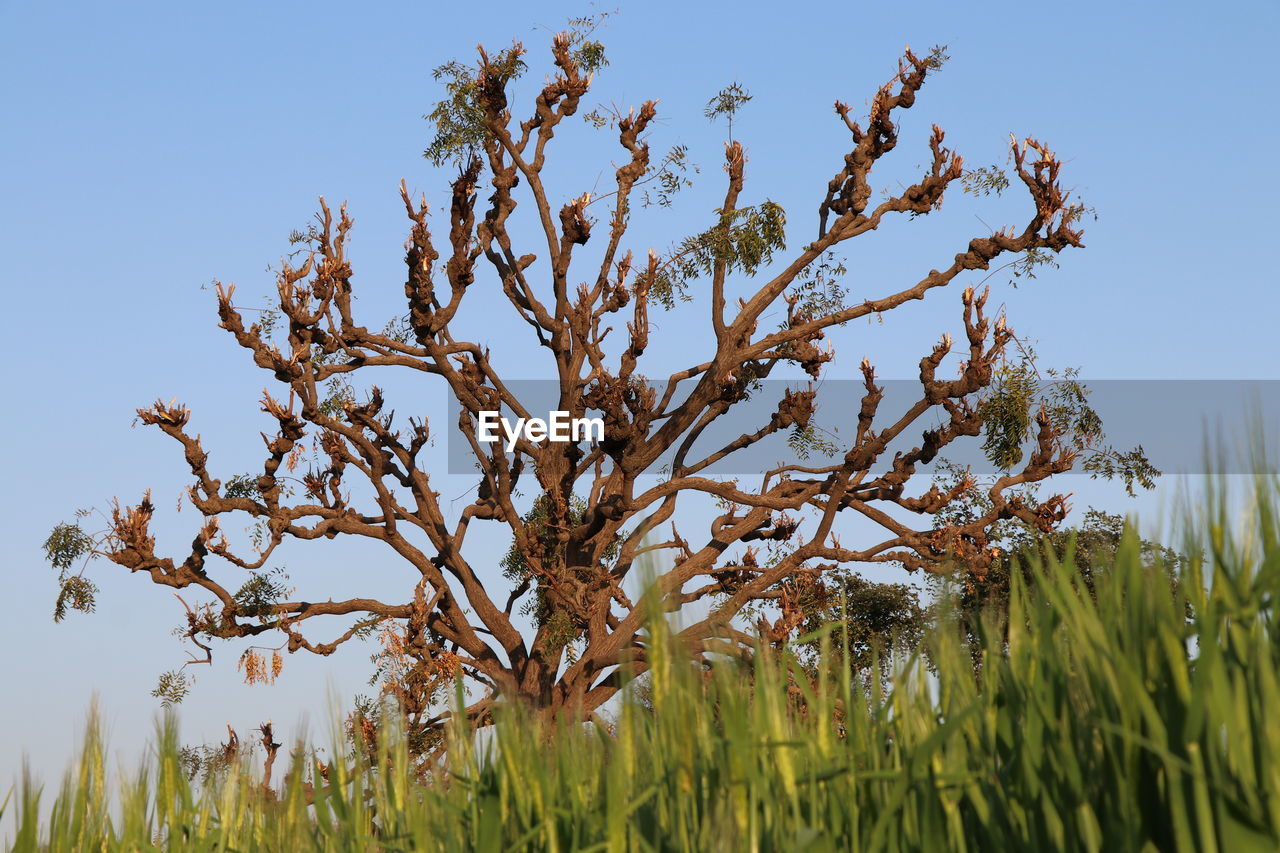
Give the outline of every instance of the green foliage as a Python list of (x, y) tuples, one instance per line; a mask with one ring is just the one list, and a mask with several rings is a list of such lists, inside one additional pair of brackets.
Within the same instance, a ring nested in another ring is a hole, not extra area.
[(735, 81), (719, 91), (708, 101), (704, 109), (704, 115), (708, 120), (713, 122), (722, 117), (726, 119), (730, 141), (732, 141), (732, 128), (735, 115), (745, 104), (751, 101), (753, 97), (745, 87)]
[(257, 476), (248, 473), (231, 476), (224, 484), (223, 489), (224, 496), (229, 499), (242, 498), (247, 498), (257, 501), (261, 501), (263, 497), (257, 483)]
[(267, 572), (255, 574), (243, 584), (233, 597), (236, 606), (241, 615), (248, 617), (257, 617), (265, 619), (271, 615), (273, 607), (278, 604), (290, 594), (290, 588), (285, 582), (288, 576), (281, 566)]
[(838, 259), (833, 252), (827, 252), (815, 262), (806, 267), (788, 293), (792, 302), (792, 313), (799, 322), (829, 316), (845, 309), (848, 292), (841, 280), (849, 273), (844, 259)]
[[(547, 577), (536, 577), (535, 595), (524, 604), (521, 613), (533, 618), (538, 625), (548, 630), (549, 641), (553, 647), (560, 647), (571, 642), (581, 634), (582, 626), (575, 624), (569, 615), (552, 607), (547, 595)], [(549, 495), (541, 494), (523, 518), (523, 523), (539, 541), (543, 551), (542, 564), (555, 567), (561, 558), (557, 530), (551, 525), (550, 500)], [(531, 579), (531, 570), (523, 552), (513, 543), (500, 563), (503, 574), (513, 585), (519, 585)], [(583, 524), (587, 507), (586, 501), (575, 494), (572, 498), (565, 522), (569, 527)], [(616, 555), (620, 543), (615, 543), (605, 557), (610, 558)], [(591, 570), (578, 570), (586, 580)]]
[(928, 68), (935, 71), (941, 69), (951, 58), (947, 51), (949, 45), (936, 45), (930, 48), (929, 54), (925, 57), (925, 62)]
[(384, 620), (384, 617), (373, 617), (357, 623), (354, 627), (353, 637), (358, 640), (367, 640), (373, 637)]
[[(435, 68), (432, 77), (444, 85), (445, 95), (424, 118), (434, 126), (434, 136), (423, 155), (437, 166), (452, 162), (462, 168), (481, 150), (489, 134), (485, 126), (484, 110), (479, 99), (479, 81), (476, 69), (454, 59)], [(503, 84), (520, 77), (527, 67), (522, 58), (522, 50), (514, 44), (490, 58), (497, 76)]]
[(56, 599), (53, 618), (55, 622), (61, 622), (66, 616), (68, 609), (76, 610), (85, 613), (92, 613), (96, 607), (96, 598), (99, 588), (93, 583), (81, 575), (68, 575), (60, 578), (60, 584), (59, 593)]
[[(254, 325), (258, 328), (258, 333), (264, 341), (270, 341), (282, 326), (283, 313), (273, 304), (270, 299), (266, 298), (267, 307), (263, 309), (258, 309), (258, 320)], [(296, 243), (295, 236), (300, 236), (299, 232), (294, 231), (290, 236), (290, 243)], [(253, 309), (242, 308), (238, 310), (244, 311)]]
[[(986, 612), (976, 639), (978, 668), (959, 634), (944, 624), (926, 632), (918, 653), (899, 657), (888, 682), (860, 680), (836, 666), (813, 682), (800, 662), (762, 654), (749, 664), (691, 665), (660, 621), (648, 634), (644, 701), (624, 701), (594, 724), (553, 725), (513, 707), (499, 707), (496, 729), (480, 738), (461, 725), (450, 730), (447, 754), (425, 782), (415, 777), (405, 738), (388, 732), (371, 757), (357, 753), (323, 766), (314, 751), (298, 750), (277, 795), (264, 795), (260, 772), (239, 753), (179, 749), (176, 723), (169, 717), (145, 766), (107, 793), (106, 747), (93, 724), (73, 773), (45, 809), (39, 784), (27, 779), (14, 799), (14, 851), (176, 851), (503, 850), (930, 850), (1142, 851), (1273, 850), (1280, 846), (1280, 649), (1275, 609), (1280, 599), (1280, 487), (1267, 480), (1248, 521), (1212, 504), (1184, 530), (1189, 543), (1174, 595), (1149, 594), (1171, 567), (1145, 560), (1132, 533), (1125, 533), (1090, 590), (1049, 554), (1037, 566), (1034, 587), (1013, 579), (1007, 608)], [(208, 756), (224, 769), (192, 782)], [(819, 650), (841, 645), (839, 631), (827, 631)]]
[(576, 623), (567, 613), (562, 610), (550, 608), (545, 605), (545, 596), (539, 596), (539, 605), (535, 614), (539, 619), (542, 626), (546, 629), (548, 646), (553, 649), (567, 646), (577, 639), (582, 633), (582, 627)]
[(1032, 408), (1036, 401), (1040, 382), (1033, 368), (1028, 362), (1017, 363), (1005, 363), (998, 368), (994, 382), (989, 391), (979, 404), (979, 412), (983, 419), (983, 452), (992, 463), (1002, 470), (1008, 470), (1021, 461), (1024, 454), (1022, 445), (1030, 436), (1032, 421)]
[(1088, 403), (1089, 390), (1079, 379), (1078, 369), (1070, 368), (1064, 371), (1045, 370), (1051, 382), (1042, 400), (1053, 426), (1067, 436), (1075, 450), (1081, 455), (1080, 469), (1091, 474), (1091, 478), (1117, 479), (1124, 483), (1129, 496), (1135, 495), (1135, 486), (1150, 490), (1161, 473), (1147, 458), (1141, 445), (1127, 451), (1120, 451), (1105, 442), (1102, 419)]
[[(1031, 248), (1020, 254), (1016, 259), (1006, 266), (1012, 269), (1012, 277), (1008, 283), (1016, 288), (1020, 280), (1034, 280), (1037, 276), (1037, 271), (1044, 266), (1055, 270), (1060, 266), (1055, 253), (1043, 249)], [(1065, 210), (1063, 216), (1067, 222), (1075, 221), (1090, 213), (1096, 219), (1096, 214), (1092, 208), (1088, 208), (1083, 205), (1072, 205)]]
[[(547, 556), (554, 559), (558, 547), (556, 533), (551, 527), (549, 521), (550, 496), (541, 493), (535, 500), (531, 508), (522, 518), (522, 522), (541, 542)], [(519, 583), (527, 577), (530, 570), (523, 552), (513, 543), (499, 564), (505, 577), (513, 583)], [(574, 495), (568, 513), (568, 524), (581, 524), (587, 507), (586, 500)]]
[(793, 427), (787, 439), (787, 444), (800, 460), (805, 461), (810, 459), (815, 453), (822, 457), (830, 457), (839, 453), (841, 446), (835, 439), (833, 434), (811, 423), (803, 426), (799, 425)]
[(1031, 280), (1037, 277), (1036, 271), (1041, 267), (1059, 268), (1059, 264), (1054, 254), (1041, 249), (1032, 248), (1025, 251), (1010, 265), (1013, 272), (1013, 277), (1009, 283), (1016, 288), (1019, 280)]
[(683, 189), (693, 186), (693, 182), (689, 175), (699, 173), (699, 167), (688, 160), (688, 148), (683, 145), (676, 145), (665, 155), (654, 171), (651, 179), (652, 187), (646, 186), (643, 192), (643, 206), (670, 207), (676, 195)]
[(1104, 437), (1102, 419), (1088, 403), (1089, 390), (1078, 379), (1078, 369), (1071, 368), (1061, 373), (1051, 369), (1045, 371), (1051, 382), (1042, 400), (1053, 426), (1068, 435), (1076, 436), (1080, 445), (1093, 445)]
[[(522, 523), (539, 539), (550, 556), (554, 557), (556, 542), (555, 530), (550, 529), (548, 515), (549, 497), (544, 494), (538, 497), (531, 508), (522, 519)], [(524, 552), (513, 543), (499, 564), (505, 578), (514, 585), (519, 585), (530, 578), (530, 570)], [(545, 596), (540, 595), (523, 605), (522, 614), (533, 616), (540, 625), (548, 616)], [(570, 521), (579, 524), (586, 508), (586, 502), (577, 497), (570, 509)]]
[[(959, 182), (964, 193), (974, 196), (1000, 196), (1010, 185), (1008, 173), (996, 164), (963, 171)], [(1013, 261), (1005, 265), (1000, 269), (1012, 269), (1012, 276), (1008, 283), (1016, 288), (1021, 280), (1034, 280), (1042, 267), (1059, 268), (1056, 253), (1039, 248), (1031, 248), (1022, 253)], [(1097, 209), (1078, 202), (1066, 206), (1063, 211), (1063, 219), (1068, 224), (1079, 221), (1088, 216), (1097, 219)]]
[(618, 117), (616, 113), (601, 106), (598, 106), (582, 114), (584, 121), (597, 129), (601, 129), (607, 127), (611, 128), (616, 125)]
[(63, 571), (69, 570), (80, 558), (90, 554), (94, 540), (78, 524), (60, 523), (53, 528), (43, 546), (47, 559), (54, 568)]
[[(454, 59), (433, 69), (432, 77), (444, 85), (445, 95), (423, 118), (433, 125), (434, 135), (423, 156), (437, 166), (452, 163), (463, 169), (482, 149), (489, 136), (485, 123), (485, 112), (481, 103), (477, 68)], [(604, 44), (591, 36), (612, 13), (604, 12), (593, 15), (569, 19), (570, 58), (583, 74), (591, 75), (609, 65)], [(502, 87), (521, 77), (527, 68), (520, 45), (513, 45), (490, 58), (491, 73)]]
[(570, 42), (571, 46), (570, 56), (582, 73), (590, 75), (608, 66), (609, 62), (605, 54), (605, 48), (602, 42), (592, 38), (593, 33), (614, 13), (608, 12), (601, 12), (594, 15), (575, 17), (568, 20)]
[(96, 595), (101, 590), (81, 573), (71, 573), (75, 566), (82, 561), (86, 562), (94, 557), (95, 542), (93, 537), (82, 529), (79, 524), (59, 523), (52, 530), (43, 545), (46, 558), (52, 567), (57, 570), (59, 590), (55, 603), (53, 618), (55, 622), (62, 622), (70, 609), (92, 614), (96, 607)]
[(190, 692), (192, 681), (188, 675), (180, 669), (163, 672), (159, 677), (157, 685), (151, 692), (152, 696), (161, 700), (163, 707), (168, 708), (180, 704)]
[[(1080, 526), (1043, 533), (1017, 521), (1006, 526), (999, 541), (1000, 557), (980, 579), (964, 571), (953, 577), (933, 578), (931, 583), (944, 611), (948, 611), (972, 642), (982, 630), (982, 620), (994, 614), (1007, 618), (1016, 582), (1027, 588), (1033, 588), (1043, 577), (1046, 563), (1052, 563), (1072, 572), (1083, 590), (1096, 599), (1098, 583), (1117, 564), (1122, 548), (1128, 547), (1126, 522), (1122, 516), (1092, 509), (1085, 512)], [(1188, 559), (1173, 549), (1154, 541), (1135, 537), (1137, 557), (1151, 577), (1166, 577), (1164, 586), (1175, 600), (1180, 597), (1179, 578), (1188, 566)]]
[(1064, 371), (1046, 370), (1047, 382), (1043, 383), (1036, 368), (1034, 351), (1024, 346), (1022, 359), (1016, 362), (1006, 361), (997, 368), (994, 382), (979, 402), (978, 409), (984, 420), (982, 449), (989, 460), (1002, 471), (1011, 470), (1024, 457), (1023, 444), (1031, 438), (1035, 415), (1043, 409), (1065, 446), (1078, 454), (1080, 468), (1095, 478), (1120, 479), (1130, 495), (1135, 494), (1135, 485), (1150, 490), (1161, 473), (1148, 460), (1141, 446), (1122, 452), (1106, 443), (1102, 419), (1089, 403), (1089, 390), (1079, 378), (1078, 369), (1070, 368)]
[(1094, 478), (1119, 479), (1124, 481), (1128, 492), (1131, 496), (1135, 493), (1134, 484), (1146, 489), (1153, 489), (1155, 480), (1162, 473), (1155, 468), (1146, 457), (1143, 449), (1141, 445), (1129, 451), (1117, 451), (1108, 447), (1088, 455), (1080, 467)]
[[(320, 412), (327, 417), (340, 419), (348, 406), (354, 405), (356, 401), (356, 391), (347, 378), (347, 374), (338, 374), (331, 377), (325, 385), (326, 394), (317, 407)], [(390, 321), (384, 329), (383, 333), (407, 343), (409, 333), (406, 321), (398, 318)], [(330, 354), (325, 352), (318, 346), (313, 348), (312, 361), (317, 364), (331, 364), (340, 362), (347, 356), (340, 350)]]
[[(908, 584), (870, 582), (855, 572), (841, 571), (824, 579), (832, 589), (825, 606), (811, 610), (801, 628), (803, 635), (791, 648), (805, 666), (815, 673), (821, 665), (847, 667), (856, 676), (861, 677), (874, 670), (885, 675), (895, 653), (908, 654), (919, 646), (928, 625), (928, 612), (920, 605), (918, 589)], [(826, 642), (824, 651), (823, 637), (840, 637), (839, 643)]]
[(413, 340), (414, 334), (407, 314), (390, 319), (381, 332), (383, 336), (402, 344), (408, 344)]
[(605, 55), (604, 45), (598, 40), (585, 40), (575, 48), (572, 55), (575, 63), (584, 73), (590, 74), (604, 67), (608, 66), (609, 62)]
[(674, 307), (677, 298), (688, 299), (686, 291), (691, 281), (702, 275), (710, 275), (718, 264), (725, 264), (727, 275), (739, 271), (750, 276), (772, 261), (773, 253), (785, 248), (785, 210), (770, 200), (758, 205), (739, 209), (726, 213), (716, 211), (720, 220), (715, 226), (699, 234), (684, 239), (672, 252), (653, 283), (651, 293), (668, 309)]
[(1000, 195), (1009, 186), (1010, 182), (1005, 171), (997, 166), (993, 165), (971, 170), (965, 170), (961, 176), (961, 185), (964, 193), (977, 196)]
[(243, 745), (236, 743), (214, 745), (182, 746), (176, 754), (176, 765), (182, 777), (189, 782), (196, 782), (204, 789), (218, 789), (232, 780), (232, 773), (250, 772), (245, 760), (256, 752), (256, 744)]

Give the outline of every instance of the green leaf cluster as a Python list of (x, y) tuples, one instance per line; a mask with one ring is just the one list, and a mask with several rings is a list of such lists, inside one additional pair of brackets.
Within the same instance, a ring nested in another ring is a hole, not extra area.
[(248, 617), (256, 617), (265, 619), (271, 615), (273, 607), (289, 595), (290, 589), (286, 582), (288, 577), (281, 566), (267, 572), (256, 573), (241, 586), (232, 596), (239, 614)]
[(168, 708), (182, 703), (190, 691), (193, 681), (181, 668), (160, 673), (157, 685), (151, 692), (152, 697), (160, 699), (163, 707)]
[[(802, 639), (789, 647), (806, 668), (815, 671), (821, 664), (847, 667), (854, 676), (864, 676), (876, 669), (884, 676), (893, 653), (911, 650), (919, 645), (929, 624), (929, 612), (920, 604), (919, 591), (914, 585), (871, 582), (856, 572), (841, 570), (824, 576), (824, 581), (830, 588), (823, 606), (810, 610), (801, 628)], [(822, 636), (837, 631), (842, 641), (837, 645), (828, 643), (825, 659), (822, 655)]]
[(710, 275), (719, 264), (725, 264), (727, 275), (738, 271), (750, 276), (772, 261), (773, 253), (785, 248), (785, 210), (777, 203), (767, 200), (758, 205), (738, 209), (725, 213), (718, 210), (719, 220), (715, 226), (699, 234), (685, 238), (673, 251), (652, 284), (651, 293), (668, 309), (674, 307), (677, 298), (688, 300), (687, 289), (691, 281), (703, 275)]
[(963, 192), (970, 195), (981, 196), (995, 195), (999, 196), (1011, 184), (1005, 171), (998, 166), (992, 165), (964, 171), (960, 180)]
[(790, 296), (793, 301), (791, 313), (800, 322), (832, 315), (846, 309), (848, 293), (841, 279), (849, 273), (844, 259), (838, 259), (833, 252), (827, 252), (815, 262), (808, 265), (798, 278), (790, 291)]
[(735, 81), (719, 91), (709, 100), (704, 108), (704, 116), (710, 121), (714, 121), (721, 117), (726, 118), (730, 126), (737, 112), (747, 103), (754, 98), (743, 85)]
[(1036, 401), (1039, 388), (1038, 376), (1030, 364), (1023, 362), (1001, 364), (989, 394), (980, 401), (978, 410), (983, 419), (983, 452), (992, 463), (1002, 470), (1008, 470), (1021, 461), (1024, 454), (1022, 445), (1030, 435), (1032, 420), (1032, 408)]
[[(482, 149), (490, 134), (485, 125), (485, 112), (480, 100), (478, 69), (457, 60), (452, 60), (433, 69), (432, 77), (445, 86), (445, 96), (423, 117), (434, 126), (434, 135), (423, 155), (437, 166), (452, 162), (462, 168)], [(493, 71), (503, 84), (520, 77), (527, 68), (518, 45), (513, 45), (491, 58)]]
[(652, 187), (646, 186), (643, 192), (643, 207), (657, 206), (666, 208), (671, 206), (676, 195), (682, 190), (692, 186), (693, 182), (689, 175), (699, 173), (700, 169), (697, 165), (689, 161), (687, 145), (675, 145), (662, 159), (652, 174)]
[(58, 573), (59, 590), (55, 603), (53, 618), (55, 622), (62, 622), (70, 609), (90, 614), (96, 609), (96, 596), (100, 590), (94, 583), (84, 576), (83, 572), (73, 573), (73, 569), (82, 559), (86, 562), (94, 556), (94, 539), (77, 524), (59, 522), (52, 530), (43, 545), (46, 559)]
[(70, 569), (78, 560), (90, 553), (93, 543), (92, 537), (77, 524), (60, 523), (52, 529), (43, 546), (47, 559), (55, 569), (64, 570)]

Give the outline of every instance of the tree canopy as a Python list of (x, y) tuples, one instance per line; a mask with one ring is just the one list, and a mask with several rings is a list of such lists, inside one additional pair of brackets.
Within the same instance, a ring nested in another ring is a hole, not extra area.
[[(704, 230), (674, 236), (667, 251), (632, 244), (627, 231), (639, 206), (661, 210), (694, 174), (684, 148), (654, 156), (658, 103), (584, 112), (587, 122), (616, 136), (611, 188), (601, 193), (551, 187), (546, 166), (608, 61), (590, 20), (551, 39), (551, 72), (527, 104), (518, 106), (515, 89), (533, 62), (520, 43), (436, 69), (446, 97), (427, 115), (435, 130), (425, 157), (456, 169), (447, 210), (434, 214), (401, 183), (407, 226), (403, 317), (367, 326), (354, 301), (350, 211), (325, 204), (276, 278), (275, 313), (250, 322), (231, 284), (216, 284), (218, 322), (276, 385), (260, 402), (271, 423), (260, 468), (247, 474), (214, 471), (188, 406), (160, 400), (137, 415), (177, 443), (193, 480), (186, 497), (203, 518), (187, 551), (172, 556), (156, 552), (153, 498), (109, 507), (105, 529), (93, 533), (78, 521), (56, 527), (46, 546), (61, 583), (57, 614), (94, 608), (84, 562), (95, 555), (181, 594), (194, 662), (212, 662), (215, 640), (279, 643), (239, 658), (247, 680), (272, 681), (283, 667), (281, 652), (328, 655), (352, 639), (378, 639), (377, 678), (427, 745), (448, 713), (441, 701), (458, 675), (473, 685), (467, 718), (483, 723), (499, 701), (520, 701), (554, 714), (590, 715), (647, 666), (646, 613), (686, 610), (693, 614), (677, 636), (694, 655), (749, 655), (762, 646), (785, 644), (850, 593), (875, 595), (851, 580), (850, 567), (885, 564), (936, 574), (959, 570), (981, 579), (1003, 563), (993, 530), (1010, 521), (1048, 533), (1068, 515), (1067, 495), (1037, 496), (1024, 488), (1077, 467), (1145, 486), (1155, 474), (1140, 452), (1109, 448), (1083, 386), (1070, 374), (1048, 384), (978, 282), (995, 264), (1030, 273), (1066, 249), (1082, 247), (1086, 205), (1062, 187), (1062, 160), (1037, 139), (1010, 139), (1011, 170), (969, 169), (934, 125), (922, 174), (909, 186), (876, 185), (872, 170), (899, 145), (900, 120), (947, 55), (906, 51), (861, 118), (843, 101), (833, 109), (849, 138), (800, 238), (788, 213), (768, 197), (747, 200), (748, 152), (730, 122), (751, 96), (736, 82), (711, 99), (705, 115), (726, 122), (722, 200)], [(801, 448), (832, 439), (814, 428), (824, 373), (837, 357), (826, 336), (833, 328), (957, 290), (961, 336), (944, 335), (919, 361), (917, 395), (903, 410), (887, 411), (873, 363), (862, 360), (858, 416), (842, 433), (833, 464), (780, 463), (752, 478), (713, 475), (708, 468), (777, 434)], [(1024, 219), (938, 250), (939, 264), (879, 293), (852, 301), (840, 248), (894, 219), (933, 216), (956, 185), (973, 193), (1022, 191), (1029, 203)], [(293, 600), (273, 561), (286, 541), (366, 539), (385, 549), (411, 578), (402, 599)], [(603, 421), (603, 437), (578, 443), (518, 436), (512, 449), (477, 439), (477, 422), (486, 411), (534, 416), (509, 379), (539, 359), (556, 379), (558, 410)], [(708, 309), (705, 337), (688, 341), (689, 366), (655, 380), (643, 371), (655, 311)], [(372, 377), (389, 370), (447, 387), (456, 406), (454, 424), (396, 415)], [(419, 457), (434, 437), (445, 435), (469, 448), (477, 479), (473, 501), (455, 513)], [(526, 365), (504, 365), (460, 331), (463, 307), (478, 301), (527, 332)], [(944, 484), (933, 470), (953, 441), (977, 441), (999, 474), (982, 486), (967, 472)], [(765, 422), (739, 425), (733, 418), (771, 375), (806, 378), (781, 393)], [(468, 558), (473, 527), (510, 537), (500, 574)], [(718, 507), (708, 529), (693, 532), (682, 524), (681, 508), (698, 501)], [(869, 521), (881, 534), (856, 543), (842, 540), (839, 518)], [(234, 545), (223, 525), (236, 516), (256, 525), (256, 540)], [(698, 439), (727, 419), (741, 435), (715, 448)], [(630, 582), (647, 553), (664, 567), (647, 587)], [(171, 672), (157, 694), (179, 700), (186, 681)], [(317, 637), (318, 617), (344, 617), (345, 628)], [(948, 512), (980, 492), (982, 510)]]

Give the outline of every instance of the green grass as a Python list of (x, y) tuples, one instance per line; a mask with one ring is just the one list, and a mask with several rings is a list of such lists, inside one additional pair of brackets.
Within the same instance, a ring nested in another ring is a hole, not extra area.
[(1122, 547), (1112, 568), (1097, 578), (1096, 599), (1079, 590), (1063, 566), (1044, 565), (1035, 590), (1016, 589), (1005, 633), (991, 621), (981, 643), (980, 675), (953, 630), (938, 629), (927, 640), (931, 669), (920, 655), (899, 662), (891, 688), (865, 691), (849, 676), (824, 679), (796, 712), (784, 665), (763, 657), (750, 673), (725, 666), (706, 676), (681, 661), (668, 636), (656, 630), (651, 712), (634, 703), (619, 708), (613, 734), (597, 726), (574, 726), (547, 732), (515, 712), (500, 719), (488, 749), (455, 732), (447, 772), (428, 786), (412, 780), (399, 747), (390, 744), (374, 769), (334, 774), (309, 806), (297, 781), (310, 770), (296, 765), (280, 802), (265, 801), (250, 768), (235, 768), (219, 783), (195, 787), (181, 772), (174, 726), (165, 725), (149, 763), (129, 775), (112, 773), (92, 725), (78, 766), (65, 780), (47, 819), (40, 820), (39, 792), (29, 780), (6, 804), (18, 826), (14, 850), (258, 850), (607, 851), (688, 850), (1119, 850), (1236, 851), (1280, 849), (1280, 639), (1272, 623), (1280, 579), (1280, 532), (1274, 480), (1260, 482), (1248, 525), (1228, 516), (1222, 495), (1186, 525), (1187, 540), (1209, 544), (1185, 569), (1175, 596), (1161, 570), (1143, 566), (1134, 540)]

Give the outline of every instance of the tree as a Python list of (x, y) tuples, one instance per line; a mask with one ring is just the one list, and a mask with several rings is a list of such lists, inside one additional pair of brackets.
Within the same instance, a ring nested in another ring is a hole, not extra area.
[(897, 652), (913, 653), (918, 647), (930, 625), (929, 610), (920, 605), (918, 589), (908, 584), (872, 582), (853, 572), (837, 571), (823, 581), (827, 591), (822, 601), (803, 608), (806, 616), (799, 629), (804, 634), (789, 646), (798, 661), (812, 676), (816, 684), (821, 667), (847, 667), (853, 676), (865, 681), (875, 677), (888, 681), (891, 656)]
[[(748, 655), (761, 644), (784, 644), (815, 613), (829, 612), (853, 565), (883, 563), (937, 574), (959, 559), (979, 577), (997, 560), (989, 531), (1010, 518), (1048, 532), (1067, 515), (1064, 495), (1035, 500), (1016, 491), (1077, 466), (1147, 485), (1155, 473), (1138, 451), (1122, 454), (1102, 444), (1101, 425), (1074, 379), (1061, 400), (1042, 391), (1003, 316), (990, 316), (987, 293), (966, 282), (999, 262), (1027, 271), (1081, 242), (1084, 206), (1060, 186), (1061, 161), (1033, 139), (1011, 142), (1012, 174), (1032, 202), (1025, 222), (974, 237), (944, 265), (878, 297), (846, 305), (837, 249), (893, 218), (932, 215), (956, 182), (975, 192), (1001, 191), (1011, 180), (995, 169), (968, 171), (935, 125), (928, 142), (929, 164), (916, 183), (876, 195), (871, 172), (899, 143), (899, 119), (946, 57), (940, 48), (922, 57), (908, 50), (861, 122), (844, 102), (834, 106), (851, 140), (822, 196), (810, 240), (788, 254), (785, 212), (774, 202), (744, 203), (748, 156), (737, 138), (724, 145), (724, 199), (707, 229), (637, 257), (626, 237), (636, 208), (646, 200), (660, 209), (689, 179), (683, 148), (656, 159), (649, 148), (658, 105), (650, 100), (624, 114), (592, 111), (587, 121), (615, 132), (621, 153), (610, 192), (560, 198), (543, 180), (556, 137), (579, 110), (606, 58), (587, 21), (551, 41), (552, 74), (520, 121), (511, 94), (527, 66), (522, 45), (436, 69), (447, 96), (429, 116), (437, 130), (427, 157), (458, 166), (445, 226), (434, 232), (426, 203), (400, 185), (408, 224), (404, 318), (376, 332), (356, 317), (348, 244), (353, 217), (322, 202), (315, 225), (293, 239), (302, 249), (277, 273), (277, 311), (249, 324), (231, 286), (216, 284), (219, 323), (280, 386), (261, 406), (274, 424), (261, 469), (249, 475), (215, 475), (188, 408), (173, 401), (138, 410), (139, 418), (178, 442), (194, 480), (186, 496), (204, 518), (187, 553), (171, 557), (156, 552), (152, 498), (110, 508), (105, 531), (59, 524), (46, 546), (61, 581), (60, 608), (91, 609), (94, 589), (81, 562), (95, 555), (187, 596), (185, 636), (210, 663), (214, 641), (278, 636), (283, 651), (327, 655), (351, 639), (380, 636), (379, 677), (426, 746), (447, 716), (439, 701), (458, 675), (475, 687), (466, 717), (482, 724), (499, 701), (520, 701), (550, 714), (590, 715), (647, 665), (646, 613), (707, 605), (677, 636), (696, 655)], [(771, 417), (715, 450), (696, 445), (709, 426), (733, 415), (772, 373), (819, 377), (835, 355), (821, 343), (831, 329), (961, 285), (962, 352), (952, 379), (940, 373), (954, 345), (948, 334), (919, 361), (919, 398), (903, 411), (881, 412), (884, 395), (870, 361), (862, 360), (861, 411), (832, 465), (779, 464), (751, 484), (706, 473), (713, 464), (780, 433), (802, 448), (824, 440), (816, 429), (817, 386), (782, 392)], [(491, 308), (496, 293), (556, 373), (559, 409), (578, 419), (599, 412), (605, 435), (579, 443), (517, 437), (512, 453), (476, 438), (481, 414), (503, 410), (531, 416), (489, 351), (459, 333), (459, 311), (480, 290)], [(412, 569), (416, 583), (405, 599), (296, 600), (268, 566), (282, 543), (341, 537), (370, 539)], [(445, 383), (458, 405), (457, 435), (471, 448), (479, 479), (473, 503), (453, 514), (419, 461), (437, 429), (419, 418), (397, 419), (378, 387), (357, 384), (376, 368)], [(681, 310), (687, 300), (710, 307), (705, 359), (653, 383), (640, 370), (656, 309)], [(978, 488), (973, 478), (915, 487), (948, 444), (977, 436), (1001, 473), (983, 491), (986, 512), (949, 522), (944, 510)], [(482, 524), (503, 529), (512, 539), (501, 590), (465, 556), (471, 529)], [(719, 512), (704, 536), (685, 539), (675, 525), (677, 506), (715, 501)], [(625, 585), (643, 554), (667, 553), (666, 568), (640, 595)], [(855, 546), (841, 543), (837, 520), (852, 514), (876, 523), (884, 535)], [(240, 658), (248, 680), (272, 681), (283, 661), (250, 648)], [(708, 116), (731, 118), (750, 96), (736, 83), (708, 103)], [(260, 537), (249, 549), (234, 547), (223, 531), (224, 518), (249, 517)], [(317, 639), (311, 619), (347, 616), (346, 630)], [(170, 673), (157, 692), (176, 700), (185, 680)], [(889, 455), (891, 444), (920, 430), (918, 445)], [(744, 609), (762, 607), (755, 632), (741, 623)], [(762, 325), (775, 307), (786, 312), (780, 327)], [(533, 628), (521, 630), (520, 603)]]
[[(935, 576), (933, 585), (943, 607), (955, 616), (957, 626), (977, 653), (984, 618), (994, 618), (1005, 628), (1016, 573), (1027, 589), (1034, 588), (1045, 566), (1051, 561), (1071, 566), (1084, 590), (1096, 598), (1096, 583), (1117, 564), (1117, 555), (1125, 543), (1126, 523), (1122, 516), (1089, 508), (1078, 527), (1044, 532), (1012, 524), (1001, 539), (999, 556), (981, 577), (958, 571), (947, 576)], [(1186, 563), (1185, 555), (1157, 542), (1135, 536), (1132, 541), (1145, 569), (1150, 572), (1156, 589), (1165, 586), (1176, 601), (1179, 597), (1179, 581)]]

